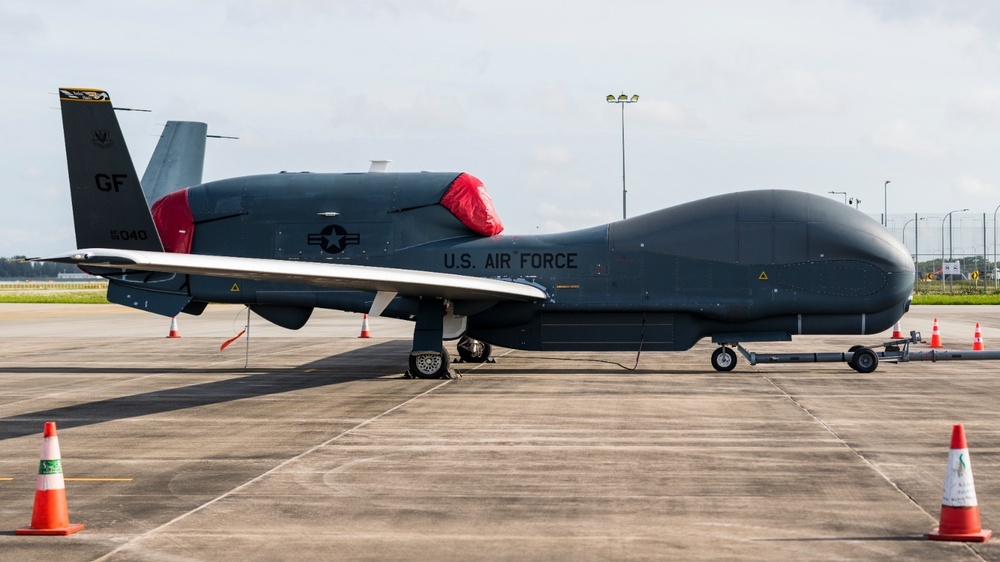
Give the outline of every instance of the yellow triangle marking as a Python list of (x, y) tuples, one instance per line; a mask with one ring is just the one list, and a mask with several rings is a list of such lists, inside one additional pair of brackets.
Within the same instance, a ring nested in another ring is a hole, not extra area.
[(234, 283), (231, 289), (231, 292), (240, 292), (240, 290), (238, 286), (238, 284)]
[(758, 278), (760, 280), (768, 280), (768, 275), (767, 277), (766, 272), (762, 271)]

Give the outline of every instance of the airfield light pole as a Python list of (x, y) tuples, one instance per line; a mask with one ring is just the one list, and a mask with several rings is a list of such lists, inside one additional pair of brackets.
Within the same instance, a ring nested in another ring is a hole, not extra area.
[(1000, 210), (1000, 204), (995, 209), (993, 216), (994, 227), (993, 231), (994, 251), (993, 274), (995, 285), (995, 289), (1000, 288), (1000, 280), (998, 280), (998, 276), (997, 259), (997, 211)]
[(847, 192), (839, 191), (830, 191), (827, 193), (832, 194), (839, 194), (843, 195), (844, 199), (844, 203), (847, 204)]
[[(915, 247), (913, 256), (914, 256), (915, 275), (919, 280), (919, 273), (915, 271), (917, 266), (919, 253), (918, 242), (918, 232), (919, 222), (917, 222), (914, 227), (914, 237)], [(906, 221), (903, 226), (902, 231), (902, 242), (905, 248), (906, 245), (905, 240), (906, 227), (912, 222), (927, 220), (923, 217), (918, 218), (915, 214), (915, 217)]]
[(883, 222), (883, 226), (888, 227), (887, 206), (887, 187), (891, 180), (886, 180), (884, 183), (884, 205)]
[(620, 104), (621, 108), (622, 153), (622, 173), (623, 195), (623, 221), (626, 217), (626, 192), (625, 137), (624, 112), (625, 104), (630, 103), (636, 103), (640, 99), (638, 95), (627, 96), (624, 92), (616, 97), (610, 93), (606, 98), (608, 103), (615, 103)]
[[(905, 238), (906, 228), (909, 224), (914, 222), (918, 220), (916, 217), (906, 221), (903, 226), (902, 231), (902, 242), (905, 247)], [(915, 238), (916, 236), (916, 230), (919, 225), (915, 225)], [(918, 219), (921, 220), (927, 220), (922, 217)]]
[(951, 215), (955, 212), (963, 212), (968, 211), (967, 207), (966, 209), (953, 210), (946, 214), (942, 222), (942, 235), (941, 258), (941, 268), (942, 290), (945, 290), (944, 257), (944, 229), (945, 221), (948, 221), (949, 225), (949, 234), (951, 230), (950, 228), (951, 222)]

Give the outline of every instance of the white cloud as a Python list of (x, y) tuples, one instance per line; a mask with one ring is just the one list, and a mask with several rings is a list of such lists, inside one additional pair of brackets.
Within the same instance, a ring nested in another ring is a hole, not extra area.
[[(603, 224), (616, 220), (619, 215), (606, 209), (586, 208), (573, 208), (563, 204), (556, 204), (542, 200), (535, 208), (535, 214), (539, 219), (538, 230), (544, 232), (559, 232)], [(581, 203), (586, 205), (586, 201)], [(544, 225), (545, 230), (541, 230)]]
[(12, 45), (41, 38), (45, 30), (45, 24), (43, 19), (33, 14), (18, 13), (5, 9), (0, 9), (0, 41), (0, 45)]
[(952, 105), (952, 113), (957, 120), (974, 125), (995, 125), (1000, 123), (1000, 87), (983, 86), (973, 90), (960, 100)]
[(993, 197), (1000, 193), (996, 186), (976, 177), (968, 176), (961, 176), (957, 182), (957, 188), (960, 193), (972, 196), (989, 196)]
[(354, 94), (346, 96), (342, 101), (345, 111), (338, 112), (332, 119), (333, 125), (349, 130), (361, 130), (375, 136), (410, 131), (423, 132), (427, 131), (457, 133), (466, 131), (465, 111), (459, 97), (440, 92), (399, 89), (401, 90), (371, 92), (363, 95)]
[(790, 114), (811, 113), (827, 114), (840, 112), (847, 104), (847, 97), (826, 87), (814, 73), (799, 70), (766, 82), (759, 98), (750, 105), (749, 112), (754, 117), (782, 117)]
[(662, 127), (676, 127), (685, 125), (692, 126), (697, 125), (697, 122), (689, 116), (676, 104), (668, 100), (660, 99), (642, 99), (636, 109), (637, 119), (645, 125), (650, 125)]
[(572, 111), (572, 97), (568, 91), (562, 86), (554, 84), (546, 84), (543, 89), (541, 95), (540, 106), (546, 110), (561, 113), (568, 113)]
[(574, 159), (572, 151), (568, 146), (562, 145), (550, 145), (552, 146), (538, 147), (532, 151), (531, 156), (534, 163), (546, 166), (565, 166), (571, 164)]
[(871, 146), (880, 149), (914, 155), (933, 156), (944, 154), (948, 151), (947, 147), (938, 144), (919, 133), (914, 126), (904, 119), (898, 119), (890, 123), (880, 126), (870, 133), (867, 139)]

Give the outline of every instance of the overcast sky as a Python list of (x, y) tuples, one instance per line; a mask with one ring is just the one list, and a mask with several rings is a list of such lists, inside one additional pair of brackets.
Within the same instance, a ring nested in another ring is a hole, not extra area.
[(841, 199), (840, 190), (862, 200), (860, 210), (880, 216), (885, 180), (890, 180), (888, 214), (945, 212), (959, 208), (992, 215), (1000, 199), (1000, 3), (985, 1), (633, 1), (617, 4), (587, 0), (494, 2), (451, 0), (309, 1), (31, 2), (0, 0), (0, 72), (7, 83), (0, 139), (0, 256), (49, 254), (75, 249), (57, 90), (59, 86), (106, 88), (117, 106), (148, 108), (153, 113), (118, 113), (137, 171), (142, 174), (165, 120), (207, 121), (210, 133), (240, 136), (240, 140), (209, 140), (204, 180), (285, 170), (324, 172), (365, 171), (371, 159), (392, 159), (391, 171), (467, 171), (485, 181), (509, 234), (576, 229), (621, 219), (621, 106), (605, 103), (606, 94), (640, 94), (640, 101), (625, 108), (629, 216), (719, 193), (762, 188), (796, 189)]

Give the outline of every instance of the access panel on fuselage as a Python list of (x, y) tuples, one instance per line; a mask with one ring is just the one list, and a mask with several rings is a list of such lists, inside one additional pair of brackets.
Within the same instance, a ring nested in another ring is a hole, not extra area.
[(545, 312), (540, 315), (540, 349), (557, 351), (638, 351), (641, 343), (643, 350), (674, 350), (674, 313), (630, 313), (616, 312), (594, 313), (557, 313)]

